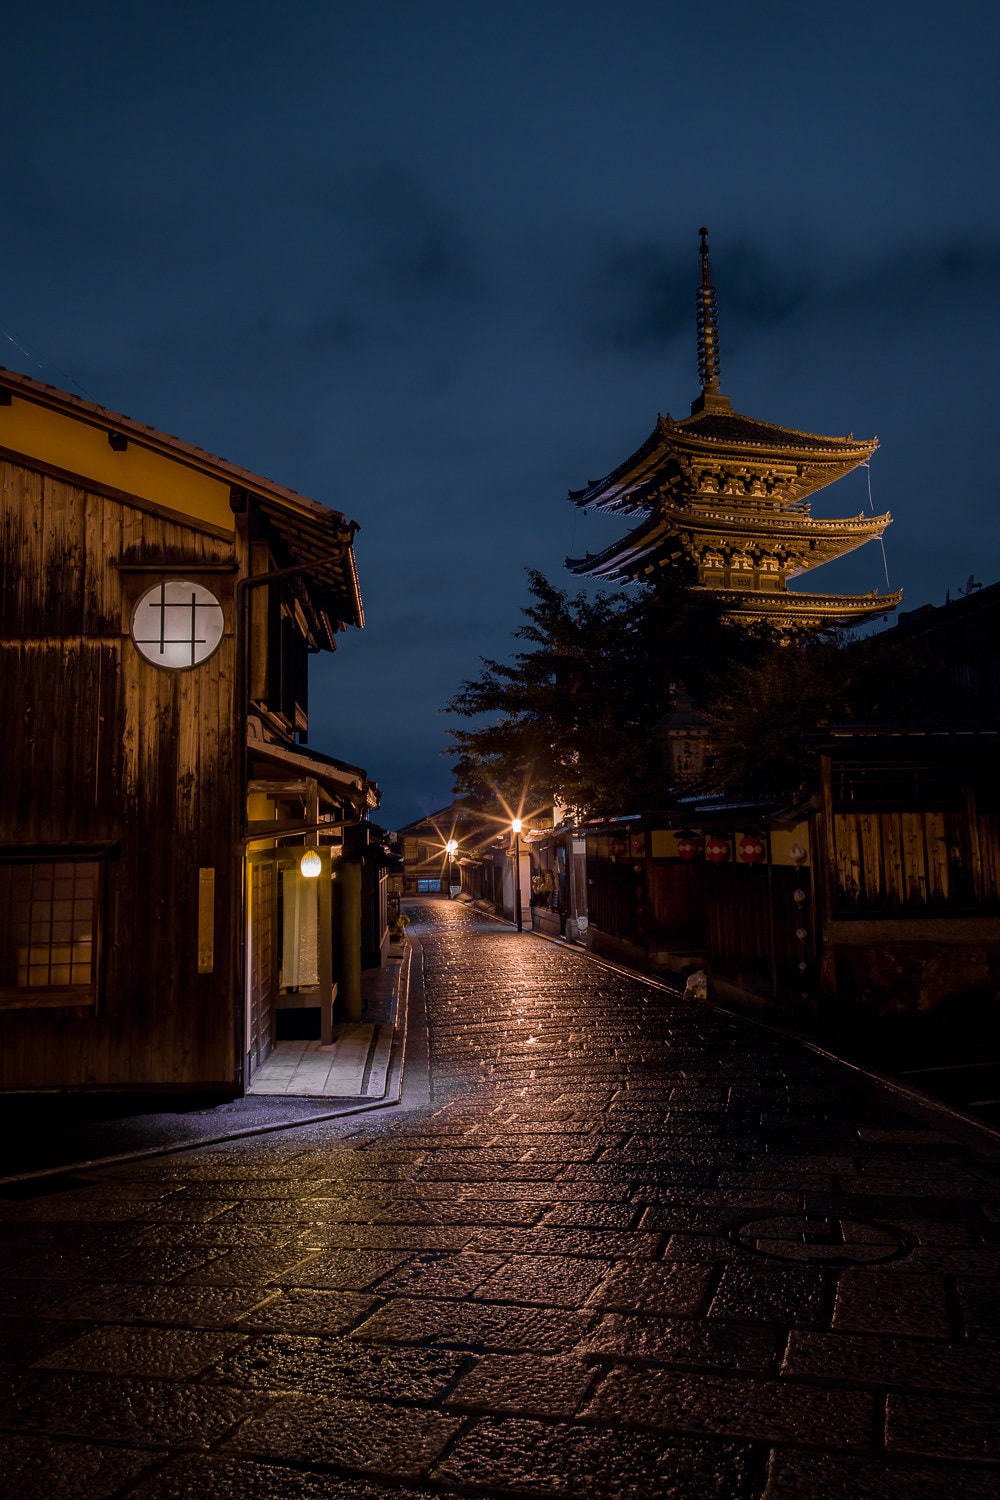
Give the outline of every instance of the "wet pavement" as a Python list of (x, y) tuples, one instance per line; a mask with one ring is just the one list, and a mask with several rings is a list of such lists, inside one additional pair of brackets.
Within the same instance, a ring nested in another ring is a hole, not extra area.
[[(338, 1096), (329, 1067), (322, 1070), (323, 1089), (315, 1091), (316, 1078), (304, 1077), (305, 1087), (296, 1096), (263, 1088), (234, 1099), (227, 1095), (71, 1094), (0, 1095), (0, 1200), (21, 1178), (43, 1173), (53, 1174), (81, 1164), (93, 1165), (124, 1157), (135, 1158), (292, 1126), (308, 1120), (373, 1108), (380, 1095), (388, 1102), (398, 1102), (410, 963), (410, 954), (393, 950), (383, 968), (362, 971), (363, 1014), (376, 1031), (365, 1065), (348, 1080), (348, 1088)], [(286, 1048), (300, 1057), (308, 1045), (279, 1043), (270, 1056), (279, 1059)], [(268, 1063), (254, 1077), (267, 1079)], [(395, 1028), (397, 1005), (404, 1013)]]
[(1000, 1145), (938, 1113), (906, 1104), (857, 1072), (749, 1023), (681, 1000), (557, 945), (518, 935), (454, 903), (426, 901), (415, 905), (428, 1027), (429, 1074), (416, 1048), (402, 1107), (86, 1172), (40, 1196), (0, 1205), (0, 1492), (23, 1499), (81, 1497), (427, 1500), (432, 1496), (700, 1497), (993, 1497), (1000, 1496), (999, 1293)]

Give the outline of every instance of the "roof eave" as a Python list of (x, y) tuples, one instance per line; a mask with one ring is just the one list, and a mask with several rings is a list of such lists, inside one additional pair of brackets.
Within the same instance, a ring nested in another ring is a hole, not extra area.
[(283, 504), (308, 516), (325, 515), (338, 516), (346, 526), (347, 522), (343, 513), (162, 431), (86, 399), (0, 366), (0, 386), (51, 409), (61, 411), (102, 429), (114, 428), (139, 444), (207, 473), (236, 487)]

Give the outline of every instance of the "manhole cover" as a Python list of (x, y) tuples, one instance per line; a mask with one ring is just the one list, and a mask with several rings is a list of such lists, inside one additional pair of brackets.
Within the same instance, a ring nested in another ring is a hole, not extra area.
[(733, 1238), (743, 1249), (772, 1258), (800, 1262), (823, 1262), (834, 1266), (879, 1264), (899, 1259), (909, 1253), (913, 1245), (902, 1232), (890, 1226), (860, 1219), (803, 1215), (766, 1217), (749, 1222), (733, 1230)]

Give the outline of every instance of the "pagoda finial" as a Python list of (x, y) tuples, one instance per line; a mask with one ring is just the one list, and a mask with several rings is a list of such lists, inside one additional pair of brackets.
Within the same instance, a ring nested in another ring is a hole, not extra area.
[(720, 364), (717, 297), (712, 280), (707, 237), (708, 229), (703, 227), (698, 231), (701, 237), (700, 254), (700, 283), (697, 293), (696, 309), (697, 313), (698, 367), (703, 393), (714, 395), (719, 391)]

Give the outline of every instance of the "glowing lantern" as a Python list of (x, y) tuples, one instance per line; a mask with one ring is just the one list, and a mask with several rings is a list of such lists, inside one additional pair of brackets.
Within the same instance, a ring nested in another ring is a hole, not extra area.
[(713, 862), (724, 862), (730, 858), (730, 846), (726, 839), (715, 836), (711, 836), (706, 840), (705, 847), (706, 860)]
[(321, 872), (322, 866), (321, 857), (316, 850), (310, 849), (302, 855), (299, 866), (301, 876), (308, 878), (317, 878)]
[(740, 841), (738, 848), (739, 856), (741, 861), (750, 864), (759, 862), (764, 858), (765, 848), (763, 841), (759, 837), (746, 835)]

